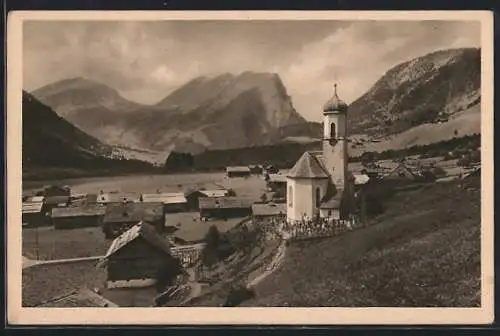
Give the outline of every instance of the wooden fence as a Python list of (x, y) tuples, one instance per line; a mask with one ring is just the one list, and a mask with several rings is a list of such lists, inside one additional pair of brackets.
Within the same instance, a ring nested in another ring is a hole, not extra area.
[(177, 246), (172, 248), (171, 251), (173, 256), (179, 258), (183, 267), (188, 267), (194, 264), (199, 260), (205, 244), (193, 244), (195, 245)]

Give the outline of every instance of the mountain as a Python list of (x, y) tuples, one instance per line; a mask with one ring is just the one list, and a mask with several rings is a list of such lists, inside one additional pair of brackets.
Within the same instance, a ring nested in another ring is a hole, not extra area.
[(123, 116), (126, 112), (136, 111), (144, 107), (143, 105), (129, 101), (122, 97), (119, 92), (101, 83), (80, 77), (63, 80), (44, 86), (32, 92), (32, 95), (37, 98), (40, 102), (50, 107), (60, 116), (64, 118), (85, 132), (107, 143), (114, 144), (116, 141), (105, 141), (113, 138), (114, 125), (119, 118)]
[(287, 135), (287, 125), (304, 125), (307, 130), (307, 123), (301, 115), (296, 112), (281, 80), (277, 74), (246, 72), (239, 75), (225, 74), (211, 78), (203, 77), (193, 79), (170, 94), (155, 105), (145, 106), (128, 102), (119, 96), (117, 92), (100, 84), (84, 79), (76, 79), (60, 82), (38, 90), (32, 93), (62, 116), (104, 142), (164, 152), (173, 150), (196, 153), (209, 149), (236, 148), (270, 144), (278, 142)]
[(63, 169), (58, 171), (59, 177), (63, 174), (68, 174), (68, 169), (72, 169), (72, 174), (76, 176), (80, 174), (90, 174), (94, 171), (107, 170), (118, 172), (125, 172), (150, 168), (149, 164), (134, 160), (126, 160), (116, 155), (114, 148), (87, 134), (58, 115), (49, 107), (43, 104), (32, 95), (23, 90), (22, 101), (22, 154), (23, 174), (34, 178), (38, 178), (47, 173), (47, 169)]
[(387, 71), (365, 94), (351, 104), (349, 108), (349, 126), (353, 134), (367, 134), (375, 137), (400, 134), (413, 128), (427, 124), (444, 123), (458, 114), (469, 110), (475, 113), (480, 102), (480, 91), (481, 72), (480, 49), (473, 48), (443, 50), (431, 53), (400, 64)]

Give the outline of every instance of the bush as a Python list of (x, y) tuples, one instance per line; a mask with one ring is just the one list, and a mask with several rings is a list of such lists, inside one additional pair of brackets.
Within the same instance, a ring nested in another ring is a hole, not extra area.
[(233, 307), (237, 306), (243, 302), (253, 298), (255, 297), (255, 293), (253, 289), (248, 288), (243, 285), (239, 284), (231, 288), (229, 293), (223, 306), (226, 307)]

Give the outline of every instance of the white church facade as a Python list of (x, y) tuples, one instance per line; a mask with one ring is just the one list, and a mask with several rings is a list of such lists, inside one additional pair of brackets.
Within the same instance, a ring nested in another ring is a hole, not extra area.
[(354, 192), (354, 177), (348, 169), (348, 138), (346, 121), (348, 106), (337, 96), (337, 86), (335, 85), (333, 97), (327, 101), (323, 108), (323, 120), (322, 151), (306, 151), (287, 174), (287, 221), (291, 223), (299, 221), (309, 221), (317, 219), (330, 220), (346, 219), (350, 215), (349, 208), (346, 204), (352, 204)]

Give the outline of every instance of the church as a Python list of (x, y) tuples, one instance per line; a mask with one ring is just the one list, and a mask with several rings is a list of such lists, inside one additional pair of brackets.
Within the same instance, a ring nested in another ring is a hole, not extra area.
[(287, 222), (292, 223), (300, 221), (311, 221), (319, 219), (326, 220), (332, 220), (347, 219), (352, 213), (351, 206), (354, 195), (354, 176), (348, 169), (348, 138), (346, 121), (348, 105), (340, 99), (337, 93), (337, 87), (335, 83), (333, 97), (327, 101), (323, 108), (323, 120), (322, 151), (306, 151), (287, 174)]

